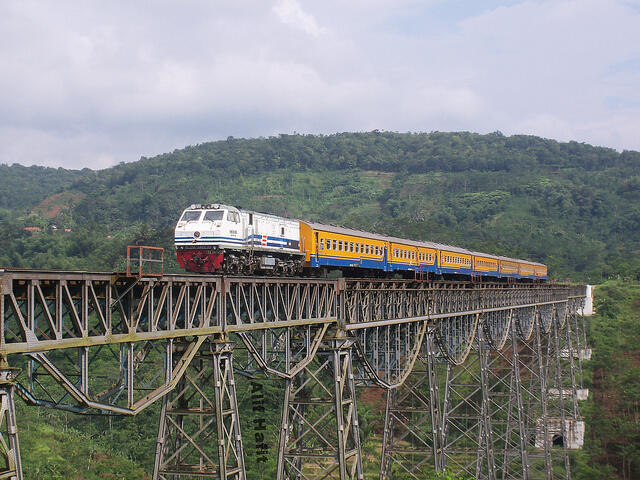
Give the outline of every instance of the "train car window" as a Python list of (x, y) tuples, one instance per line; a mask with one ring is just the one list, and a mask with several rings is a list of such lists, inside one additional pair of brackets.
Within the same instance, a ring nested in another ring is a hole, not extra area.
[(379, 255), (379, 248), (376, 244), (375, 249), (375, 255)]
[(185, 212), (180, 220), (182, 222), (197, 221), (200, 217), (202, 213), (201, 211), (195, 211), (191, 210), (193, 211), (187, 211)]
[(369, 244), (367, 244), (365, 245), (366, 251), (367, 256), (369, 253), (370, 255), (370, 248)]
[(343, 242), (344, 241), (340, 240), (338, 242), (338, 251), (342, 251), (343, 249)]
[(353, 242), (349, 242), (349, 250), (350, 252), (354, 252), (354, 244)]
[(253, 213), (249, 213), (249, 225), (253, 225)]
[(337, 249), (337, 240), (335, 239), (333, 239), (333, 250), (336, 251)]
[(320, 250), (324, 250), (324, 239), (320, 239)]
[(204, 216), (203, 221), (218, 221), (223, 219), (224, 212), (219, 210), (217, 211), (206, 211), (205, 215)]

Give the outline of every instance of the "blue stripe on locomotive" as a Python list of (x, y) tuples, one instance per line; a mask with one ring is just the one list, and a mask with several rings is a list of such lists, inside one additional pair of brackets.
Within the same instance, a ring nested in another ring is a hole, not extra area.
[(251, 245), (253, 239), (253, 247), (287, 248), (287, 245), (297, 241), (297, 240), (288, 238), (269, 236), (266, 239), (266, 245), (261, 244), (263, 236), (254, 234), (244, 239), (222, 236), (205, 236), (196, 238), (194, 243), (194, 237), (189, 236), (175, 237), (175, 245), (200, 245), (204, 247), (209, 246), (210, 243), (219, 243), (232, 244), (239, 247)]

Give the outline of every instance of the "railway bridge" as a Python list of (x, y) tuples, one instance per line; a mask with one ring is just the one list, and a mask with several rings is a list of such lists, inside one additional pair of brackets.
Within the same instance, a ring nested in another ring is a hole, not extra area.
[(370, 471), (371, 458), (363, 459), (357, 404), (359, 388), (382, 388), (385, 407), (378, 470), (379, 479), (420, 479), (441, 471), (482, 479), (570, 478), (569, 450), (581, 446), (584, 425), (579, 414), (579, 400), (584, 397), (581, 362), (588, 356), (583, 315), (585, 287), (550, 284), (518, 284), (359, 279), (308, 279), (182, 275), (136, 275), (100, 272), (15, 270), (0, 271), (0, 458), (0, 478), (22, 480), (18, 427), (14, 406), (15, 395), (30, 404), (81, 413), (135, 415), (157, 402), (161, 408), (153, 475), (154, 480), (213, 479), (246, 480), (244, 443), (248, 432), (242, 432), (236, 389), (239, 376), (279, 379), (284, 390), (278, 439), (263, 439), (277, 456), (277, 480), (364, 479), (363, 462)]

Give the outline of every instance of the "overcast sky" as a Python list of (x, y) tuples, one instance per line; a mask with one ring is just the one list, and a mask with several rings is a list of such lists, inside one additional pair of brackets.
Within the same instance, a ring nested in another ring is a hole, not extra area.
[(456, 131), (521, 133), (640, 151), (640, 0), (322, 0), (232, 0), (76, 1), (3, 0), (0, 5), (0, 163), (50, 166), (102, 168), (194, 144), (223, 138), (268, 136), (283, 133), (329, 133), (378, 129), (396, 131)]

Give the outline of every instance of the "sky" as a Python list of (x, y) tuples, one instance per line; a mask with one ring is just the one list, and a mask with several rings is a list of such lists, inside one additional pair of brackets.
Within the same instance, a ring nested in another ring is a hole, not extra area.
[(332, 134), (336, 132), (382, 130), (405, 132), (456, 131), (536, 135), (563, 141), (573, 140), (623, 150), (640, 150), (640, 0), (322, 0), (158, 0), (150, 1), (58, 0), (51, 2), (24, 0), (0, 1), (0, 163), (98, 169), (200, 143), (234, 137), (265, 137), (286, 133)]

